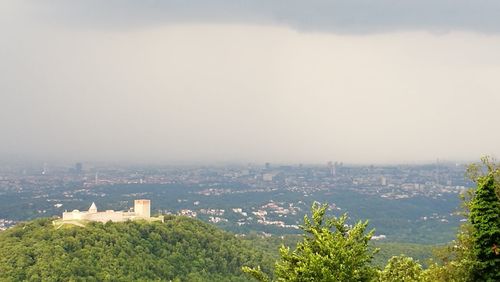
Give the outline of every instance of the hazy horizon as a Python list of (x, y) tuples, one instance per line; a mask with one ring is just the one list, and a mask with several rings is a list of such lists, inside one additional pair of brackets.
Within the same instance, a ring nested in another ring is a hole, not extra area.
[[(348, 167), (367, 166), (411, 166), (442, 165), (467, 165), (480, 162), (480, 158), (467, 160), (463, 159), (439, 159), (429, 160), (392, 162), (388, 161), (370, 162), (351, 162), (340, 159), (322, 160), (318, 161), (306, 162), (300, 160), (288, 161), (281, 161), (270, 159), (263, 161), (257, 160), (153, 160), (110, 159), (106, 160), (92, 159), (87, 158), (81, 159), (46, 157), (39, 157), (16, 155), (0, 155), (0, 165), (40, 168), (46, 166), (50, 168), (56, 167), (60, 168), (67, 167), (73, 168), (76, 163), (81, 163), (85, 168), (94, 167), (155, 167), (159, 168), (164, 167), (254, 167), (264, 167), (266, 163), (270, 164), (272, 168), (278, 168), (281, 166), (289, 166), (296, 167), (300, 166), (309, 167), (316, 167), (327, 166), (329, 162), (341, 164)], [(494, 160), (497, 159), (493, 156)]]
[(89, 161), (140, 163), (219, 163), (223, 162), (322, 163), (333, 161), (355, 164), (431, 163), (438, 159), (454, 161), (475, 161), (484, 155), (499, 155), (500, 133), (494, 126), (499, 123), (500, 87), (498, 80), (500, 69), (500, 3), (479, 0), (471, 5), (468, 1), (409, 1), (395, 5), (393, 1), (257, 1), (253, 2), (217, 0), (209, 3), (202, 1), (61, 1), (0, 0), (0, 102), (0, 157), (68, 162)]

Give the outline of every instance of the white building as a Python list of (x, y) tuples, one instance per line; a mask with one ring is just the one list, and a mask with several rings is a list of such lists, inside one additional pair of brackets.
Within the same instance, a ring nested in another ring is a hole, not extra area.
[(271, 173), (266, 173), (262, 175), (263, 181), (273, 181), (274, 175)]
[(150, 200), (144, 199), (134, 200), (134, 207), (133, 211), (120, 211), (108, 210), (99, 212), (94, 202), (87, 211), (74, 210), (70, 212), (64, 211), (62, 219), (63, 222), (78, 221), (86, 220), (89, 221), (106, 222), (110, 221), (115, 222), (121, 222), (129, 220), (135, 220), (139, 219), (153, 221), (163, 221), (163, 217), (150, 217)]

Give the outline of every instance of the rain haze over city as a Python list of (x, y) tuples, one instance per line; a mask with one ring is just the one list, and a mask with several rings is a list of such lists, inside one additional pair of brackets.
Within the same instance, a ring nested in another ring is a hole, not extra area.
[(486, 154), (498, 156), (500, 132), (493, 127), (500, 121), (497, 112), (500, 99), (497, 73), (500, 69), (500, 4), (495, 1), (421, 1), (316, 1), (55, 1), (21, 1), (0, 1), (0, 102), (2, 106), (0, 113), (0, 153), (4, 160), (28, 160), (58, 162), (88, 161), (168, 164), (255, 163), (323, 163), (334, 160), (357, 164), (427, 163), (440, 159), (455, 162), (471, 162)]

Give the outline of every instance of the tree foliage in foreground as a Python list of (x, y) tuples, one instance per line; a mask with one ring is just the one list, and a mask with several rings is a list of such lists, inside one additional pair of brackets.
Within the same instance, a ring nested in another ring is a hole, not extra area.
[(193, 219), (167, 216), (165, 223), (156, 222), (90, 223), (84, 228), (66, 225), (59, 229), (54, 228), (50, 219), (43, 219), (21, 224), (0, 234), (0, 281), (161, 281), (248, 281), (240, 269), (244, 265), (262, 265), (268, 274), (273, 261), (267, 254), (255, 250), (249, 243), (237, 238), (233, 235), (208, 224)]
[(499, 185), (496, 180), (499, 170), (489, 165), (487, 174), (478, 178), (477, 181), (478, 186), (470, 205), (470, 221), (473, 227), (472, 234), (472, 251), (476, 260), (472, 273), (473, 279), (477, 281), (500, 281), (500, 201), (495, 191)]
[(463, 214), (470, 220), (461, 226), (457, 238), (445, 249), (438, 252), (439, 264), (433, 264), (425, 273), (426, 281), (500, 281), (500, 251), (498, 247), (500, 243), (500, 168), (490, 157), (483, 157), (480, 164), (472, 164), (468, 169), (469, 178), (477, 183), (477, 188), (469, 191), (464, 198)]
[[(282, 246), (280, 250), (281, 259), (275, 264), (275, 276), (277, 281), (371, 281), (376, 277), (377, 273), (370, 263), (376, 251), (369, 251), (368, 243), (374, 231), (365, 233), (368, 222), (359, 222), (352, 227), (346, 224), (347, 216), (335, 217), (324, 217), (328, 206), (315, 203), (312, 207), (312, 218), (305, 216), (302, 228), (305, 233), (303, 240), (298, 243), (295, 250)], [(245, 271), (261, 282), (271, 280), (259, 269), (244, 267)]]
[(421, 265), (410, 257), (402, 256), (393, 256), (388, 262), (384, 269), (380, 273), (379, 280), (385, 282), (415, 282), (422, 281), (422, 277), (423, 271)]

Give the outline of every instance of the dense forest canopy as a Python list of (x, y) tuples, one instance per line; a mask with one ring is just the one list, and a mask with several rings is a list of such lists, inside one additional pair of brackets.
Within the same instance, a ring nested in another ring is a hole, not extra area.
[(272, 257), (264, 252), (252, 247), (249, 242), (200, 221), (182, 217), (166, 217), (165, 223), (153, 222), (89, 223), (83, 228), (67, 224), (58, 230), (54, 227), (51, 219), (41, 219), (19, 225), (0, 234), (0, 280), (21, 281), (25, 280), (64, 281), (131, 281), (135, 280), (212, 281), (247, 281), (240, 269), (244, 265), (261, 265), (264, 270), (271, 273)]

